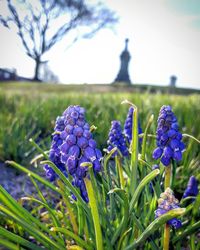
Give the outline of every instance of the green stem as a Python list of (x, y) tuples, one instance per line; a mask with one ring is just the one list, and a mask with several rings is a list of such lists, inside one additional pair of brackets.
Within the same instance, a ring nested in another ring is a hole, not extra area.
[(100, 221), (97, 204), (97, 199), (96, 195), (98, 195), (94, 193), (94, 187), (93, 183), (94, 179), (93, 169), (91, 168), (89, 168), (89, 171), (91, 180), (90, 180), (87, 178), (84, 179), (88, 195), (89, 199), (89, 204), (91, 208), (91, 211), (94, 225), (96, 241), (96, 249), (99, 250), (103, 250), (103, 245), (102, 234), (101, 230)]
[(200, 140), (199, 140), (193, 136), (188, 134), (184, 134), (182, 136), (184, 137), (188, 137), (194, 140), (200, 144)]
[(169, 211), (156, 219), (151, 223), (139, 237), (138, 239), (134, 240), (134, 242), (129, 244), (124, 250), (131, 250), (138, 247), (143, 245), (146, 241), (146, 239), (150, 237), (154, 232), (160, 228), (161, 228), (162, 225), (169, 220), (175, 217), (180, 216), (184, 214), (186, 210), (185, 208), (177, 208), (179, 209), (174, 209)]
[(134, 107), (133, 117), (132, 128), (132, 134), (131, 151), (131, 172), (130, 187), (130, 191), (132, 197), (137, 187), (137, 174), (138, 156), (138, 111), (137, 107)]
[[(166, 222), (164, 229), (164, 235), (163, 250), (167, 250), (169, 249), (170, 235), (170, 227)], [(169, 187), (170, 187), (171, 173), (171, 165), (167, 165), (169, 166), (165, 167), (165, 180), (164, 184), (165, 190)]]
[(124, 189), (125, 185), (125, 181), (123, 176), (123, 172), (121, 163), (121, 159), (117, 154), (115, 157), (115, 160), (119, 176), (119, 180), (121, 189)]
[(146, 184), (148, 183), (156, 177), (160, 172), (160, 170), (158, 169), (156, 169), (154, 170), (146, 176), (142, 180), (138, 186), (130, 202), (129, 210), (129, 214), (131, 214), (133, 211), (135, 205), (138, 200), (139, 196), (141, 193)]

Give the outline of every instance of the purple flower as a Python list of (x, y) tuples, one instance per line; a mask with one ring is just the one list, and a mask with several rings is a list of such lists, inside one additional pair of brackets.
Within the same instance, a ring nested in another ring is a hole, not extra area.
[[(182, 198), (186, 198), (187, 197), (192, 196), (196, 197), (198, 194), (198, 183), (195, 177), (193, 176), (191, 176), (188, 182), (186, 190), (185, 190)], [(194, 201), (194, 200), (195, 199), (191, 200)]]
[[(84, 113), (85, 115), (85, 109), (79, 106), (70, 106), (63, 112), (62, 116), (56, 119), (55, 131), (53, 137), (49, 158), (67, 177), (67, 171), (73, 178), (73, 185), (79, 188), (83, 199), (88, 203), (88, 198), (86, 189), (83, 178), (85, 178), (87, 174), (88, 168), (80, 166), (84, 162), (88, 162), (92, 163), (94, 172), (96, 173), (101, 171), (101, 166), (100, 161), (102, 157), (101, 151), (97, 149), (97, 145), (95, 141), (92, 137), (89, 124), (85, 120)], [(57, 176), (50, 166), (46, 165), (44, 167), (47, 176), (51, 181), (55, 180)]]
[(157, 138), (157, 148), (153, 151), (152, 158), (156, 160), (160, 159), (163, 165), (168, 166), (171, 162), (172, 158), (173, 159), (178, 162), (182, 160), (182, 153), (185, 148), (185, 147), (184, 143), (180, 140), (182, 140), (182, 135), (179, 131), (178, 122), (177, 124), (177, 119), (172, 111), (171, 107), (169, 106), (162, 106), (159, 113), (157, 131), (156, 130)]
[[(122, 133), (122, 130), (121, 125), (119, 121), (112, 121), (111, 126), (111, 128), (109, 132), (109, 137), (107, 142), (108, 144), (108, 151), (111, 151), (115, 146), (120, 151), (123, 156), (128, 156), (128, 150), (126, 144), (125, 139)], [(113, 155), (114, 156), (118, 154), (120, 154), (116, 151)]]
[[(162, 192), (158, 201), (158, 207), (156, 211), (155, 212), (155, 218), (157, 218), (161, 216), (167, 212), (173, 209), (178, 208), (179, 208), (179, 204), (178, 200), (174, 197), (173, 191), (169, 188), (167, 188), (163, 194)], [(176, 229), (180, 228), (182, 225), (181, 221), (180, 220), (176, 218), (172, 218), (171, 220), (167, 221), (167, 225), (168, 224)]]
[(163, 149), (159, 147), (157, 148), (153, 151), (153, 158), (155, 159), (159, 159), (161, 156), (163, 152)]
[[(131, 106), (129, 109), (126, 120), (125, 119), (124, 128), (124, 134), (127, 139), (129, 144), (131, 143), (132, 137), (132, 125), (134, 108)], [(138, 122), (138, 134), (141, 134), (142, 133), (142, 129), (140, 125), (140, 122)], [(142, 141), (141, 137), (140, 139), (140, 143)]]

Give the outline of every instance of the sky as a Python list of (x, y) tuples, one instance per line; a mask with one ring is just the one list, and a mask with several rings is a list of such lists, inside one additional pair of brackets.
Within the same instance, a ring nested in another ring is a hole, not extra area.
[[(91, 39), (81, 39), (70, 47), (66, 40), (61, 42), (48, 54), (49, 66), (53, 72), (57, 75), (62, 83), (112, 83), (114, 80), (120, 68), (120, 61), (119, 57), (124, 47), (126, 38), (129, 38), (129, 42), (128, 49), (131, 55), (131, 60), (129, 66), (129, 74), (132, 83), (164, 85), (168, 85), (172, 75), (177, 76), (177, 87), (194, 88), (200, 89), (200, 0), (104, 0), (104, 3), (110, 8), (115, 11), (119, 17), (119, 21), (115, 26), (113, 30), (107, 29), (102, 30)], [(23, 47), (14, 30), (9, 30), (0, 26), (0, 68), (16, 68), (19, 75), (32, 78), (34, 69), (34, 62), (24, 52)]]

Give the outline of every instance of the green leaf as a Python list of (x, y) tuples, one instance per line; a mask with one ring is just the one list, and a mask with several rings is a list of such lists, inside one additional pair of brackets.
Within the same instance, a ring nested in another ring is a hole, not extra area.
[(78, 200), (85, 211), (87, 216), (88, 216), (89, 220), (91, 218), (90, 215), (90, 211), (84, 200), (82, 198), (77, 188), (74, 187), (71, 183), (61, 171), (53, 162), (46, 160), (48, 161), (43, 161), (42, 164), (47, 164), (51, 166), (51, 167), (64, 183), (72, 193), (76, 196), (77, 200)]
[(130, 205), (129, 213), (131, 214), (133, 210), (134, 206), (136, 203), (138, 199), (140, 194), (147, 183), (148, 183), (156, 177), (160, 172), (160, 170), (158, 169), (156, 169), (154, 170), (146, 176), (144, 178), (139, 184), (131, 200)]
[(25, 219), (21, 218), (10, 211), (6, 208), (1, 205), (0, 206), (0, 211), (1, 211), (10, 218), (17, 222), (20, 225), (31, 235), (48, 249), (51, 248), (60, 250), (62, 249), (64, 250), (65, 248), (65, 247), (61, 245), (57, 242), (53, 241), (50, 237), (44, 234), (43, 232), (36, 228), (34, 226), (32, 223), (26, 221)]
[(60, 232), (69, 237), (70, 238), (74, 239), (80, 246), (87, 250), (93, 250), (93, 246), (89, 243), (84, 240), (72, 232), (64, 228), (56, 227), (51, 228), (51, 230), (55, 232)]
[(86, 177), (84, 180), (86, 187), (88, 195), (90, 208), (91, 208), (92, 217), (94, 225), (96, 242), (96, 249), (99, 250), (103, 250), (103, 244), (102, 233), (101, 228), (99, 215), (98, 208), (98, 203), (97, 194), (95, 191), (95, 182), (93, 170), (92, 168), (89, 169), (90, 177), (91, 180), (90, 180)]
[(37, 180), (41, 183), (48, 187), (54, 191), (58, 193), (60, 193), (60, 192), (59, 188), (54, 185), (50, 182), (44, 179), (35, 173), (31, 171), (17, 163), (13, 161), (6, 161), (6, 163), (13, 167), (17, 168), (17, 169), (26, 173), (30, 176), (31, 176)]
[(0, 245), (4, 246), (7, 248), (5, 249), (15, 250), (19, 250), (19, 249), (18, 245), (15, 244), (7, 240), (0, 237)]
[(145, 230), (139, 237), (139, 238), (135, 240), (135, 241), (125, 248), (124, 250), (131, 250), (138, 247), (143, 245), (148, 237), (150, 236), (163, 225), (169, 220), (173, 218), (175, 218), (184, 214), (186, 210), (185, 208), (179, 208), (177, 209), (173, 209), (154, 220)]
[[(28, 247), (28, 249), (39, 250), (40, 250), (44, 249), (30, 242), (15, 234), (7, 230), (2, 227), (0, 227), (0, 237), (2, 237), (6, 238), (6, 240), (10, 241), (12, 244), (13, 242), (18, 244), (22, 246)], [(1, 240), (0, 238), (0, 242), (1, 244)]]
[(122, 219), (120, 224), (114, 234), (111, 241), (111, 243), (113, 246), (120, 235), (121, 234), (123, 234), (126, 229), (127, 224), (128, 222), (129, 216), (129, 212), (128, 199), (127, 194), (125, 190), (118, 188), (114, 188), (116, 189), (110, 190), (108, 194), (117, 193), (118, 193), (123, 201), (123, 209), (124, 207), (123, 219)]
[(184, 231), (173, 239), (172, 242), (172, 243), (176, 243), (178, 241), (183, 240), (189, 235), (191, 235), (199, 230), (200, 226), (200, 221), (199, 221), (194, 224), (190, 226)]

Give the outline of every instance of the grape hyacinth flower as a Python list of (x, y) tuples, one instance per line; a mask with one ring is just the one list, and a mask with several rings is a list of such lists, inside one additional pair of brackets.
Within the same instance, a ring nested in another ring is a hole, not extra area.
[[(82, 167), (81, 164), (85, 162), (92, 163), (95, 174), (101, 170), (101, 166), (100, 161), (102, 157), (102, 153), (97, 147), (97, 145), (95, 141), (92, 137), (89, 124), (86, 122), (84, 114), (85, 114), (85, 109), (79, 106), (70, 106), (63, 112), (62, 116), (57, 118), (52, 141), (49, 158), (66, 176), (68, 172), (73, 178), (72, 184), (80, 189), (81, 197), (88, 203), (88, 198), (84, 180), (87, 174), (87, 167)], [(50, 166), (45, 165), (44, 169), (45, 169), (47, 177), (51, 180), (55, 180), (56, 175)]]
[[(178, 200), (174, 197), (173, 191), (169, 188), (167, 188), (164, 193), (161, 193), (160, 197), (158, 200), (158, 208), (155, 212), (155, 218), (157, 218), (169, 211), (173, 209), (180, 208)], [(167, 224), (174, 227), (176, 229), (180, 228), (182, 225), (182, 223), (179, 219), (175, 218), (170, 219), (172, 220), (167, 221)]]
[[(134, 108), (131, 106), (129, 109), (124, 125), (124, 132), (123, 130), (125, 137), (126, 137), (129, 144), (131, 143), (132, 139), (132, 130), (133, 118)], [(142, 133), (142, 129), (140, 125), (140, 122), (138, 122), (138, 134), (141, 134)], [(140, 138), (140, 143), (142, 140), (142, 138)]]
[[(125, 139), (123, 135), (121, 125), (119, 121), (116, 120), (111, 122), (111, 128), (109, 132), (109, 137), (107, 142), (108, 146), (108, 151), (110, 152), (115, 146), (121, 152), (122, 156), (127, 157), (128, 155), (128, 150), (126, 144)], [(115, 151), (113, 155), (114, 156), (119, 155), (119, 152)]]
[[(186, 198), (187, 197), (192, 196), (196, 197), (198, 193), (198, 184), (196, 178), (193, 176), (191, 176), (188, 182), (187, 187), (184, 193), (182, 198)], [(193, 200), (194, 202), (194, 199)]]
[(162, 106), (159, 113), (157, 131), (156, 130), (157, 140), (157, 147), (153, 152), (153, 158), (156, 160), (160, 158), (163, 165), (168, 166), (171, 162), (172, 158), (173, 159), (178, 162), (178, 161), (182, 160), (182, 153), (185, 148), (185, 146), (183, 142), (182, 141), (182, 135), (179, 131), (179, 127), (177, 121), (177, 119), (172, 111), (172, 108), (169, 106)]

